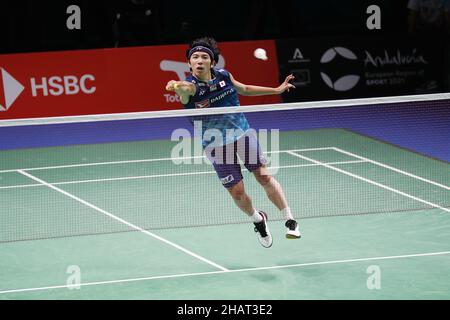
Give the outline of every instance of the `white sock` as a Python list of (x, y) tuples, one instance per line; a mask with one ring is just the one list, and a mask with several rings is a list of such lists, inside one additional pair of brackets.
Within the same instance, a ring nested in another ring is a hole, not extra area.
[(252, 215), (250, 217), (254, 223), (258, 223), (262, 221), (263, 219), (263, 218), (259, 212), (255, 209), (254, 210), (254, 211)]
[(294, 218), (289, 207), (287, 207), (283, 209), (282, 208), (281, 213), (285, 216), (283, 217), (287, 220), (294, 220)]

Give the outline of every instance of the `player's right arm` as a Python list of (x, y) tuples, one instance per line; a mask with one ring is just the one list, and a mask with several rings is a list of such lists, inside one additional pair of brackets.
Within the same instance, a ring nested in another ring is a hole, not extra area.
[(166, 88), (167, 91), (172, 91), (176, 93), (180, 98), (183, 104), (187, 104), (189, 101), (190, 97), (195, 95), (196, 91), (196, 87), (193, 83), (186, 81), (178, 81), (172, 80), (167, 83)]

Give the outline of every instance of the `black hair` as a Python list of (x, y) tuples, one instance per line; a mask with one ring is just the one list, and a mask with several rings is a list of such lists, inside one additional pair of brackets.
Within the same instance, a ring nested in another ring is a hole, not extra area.
[(218, 47), (218, 44), (216, 40), (210, 37), (203, 37), (193, 40), (189, 45), (189, 47), (186, 52), (186, 58), (189, 59), (189, 51), (193, 48), (197, 46), (203, 46), (211, 50), (214, 54), (213, 59), (217, 65), (219, 59), (220, 51)]

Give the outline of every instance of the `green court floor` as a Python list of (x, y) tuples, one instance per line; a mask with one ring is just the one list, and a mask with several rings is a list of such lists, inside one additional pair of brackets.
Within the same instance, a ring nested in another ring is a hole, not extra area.
[[(279, 150), (268, 150), (271, 170), (284, 189), (290, 206), (300, 223), (302, 239), (286, 240), (282, 217), (249, 172), (243, 172), (246, 188), (255, 206), (269, 214), (269, 225), (275, 244), (268, 250), (260, 246), (248, 218), (238, 210), (207, 162), (175, 164), (172, 152), (175, 141), (148, 141), (4, 151), (0, 153), (0, 299), (339, 299), (450, 299), (450, 165), (344, 129), (281, 132)], [(184, 155), (185, 162), (194, 160), (188, 155)]]

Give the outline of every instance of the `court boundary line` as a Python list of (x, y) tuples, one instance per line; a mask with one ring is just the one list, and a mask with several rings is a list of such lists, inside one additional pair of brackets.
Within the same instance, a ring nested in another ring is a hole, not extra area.
[(448, 160), (447, 160), (443, 158), (439, 158), (435, 155), (433, 155), (426, 153), (425, 152), (413, 149), (410, 147), (404, 146), (381, 138), (346, 127), (344, 128), (339, 128), (341, 129), (348, 132), (352, 134), (359, 135), (360, 137), (367, 138), (380, 143), (387, 146), (397, 148), (403, 151), (406, 151), (425, 158), (437, 161), (444, 164), (449, 165), (450, 163), (450, 159)]
[(109, 217), (130, 227), (147, 235), (179, 250), (193, 257), (225, 272), (229, 271), (228, 269), (218, 264), (195, 253), (177, 244), (155, 234), (151, 232), (133, 224), (102, 209), (74, 195), (55, 186), (22, 170), (17, 171), (25, 176), (50, 188), (76, 201)]
[(60, 289), (68, 289), (73, 288), (122, 283), (138, 282), (165, 279), (190, 277), (199, 276), (221, 274), (228, 274), (244, 272), (248, 272), (272, 270), (303, 267), (322, 265), (328, 265), (349, 263), (371, 261), (390, 260), (410, 258), (436, 256), (449, 255), (450, 251), (442, 251), (438, 252), (434, 252), (410, 254), (378, 257), (359, 258), (349, 259), (333, 260), (314, 262), (274, 266), (237, 269), (233, 269), (226, 271), (216, 271), (193, 273), (158, 276), (134, 278), (115, 280), (91, 282), (77, 284), (61, 285), (42, 287), (16, 289), (4, 290), (0, 291), (0, 294), (4, 294), (30, 292)]
[(290, 154), (297, 157), (310, 161), (314, 163), (321, 164), (325, 167), (332, 170), (339, 172), (357, 179), (371, 184), (390, 191), (420, 202), (424, 203), (435, 208), (437, 208), (450, 213), (450, 209), (448, 209), (433, 203), (411, 195), (396, 189), (363, 177), (345, 170), (338, 168), (332, 166), (314, 159), (301, 155), (297, 154), (294, 152), (287, 152)]
[[(163, 161), (184, 160), (202, 158), (206, 158), (206, 156), (201, 156), (180, 157), (170, 158), (152, 158), (148, 159), (128, 160), (115, 161), (105, 162), (89, 163), (81, 164), (63, 165), (57, 166), (37, 167), (31, 168), (21, 168), (0, 170), (0, 173), (17, 172), (17, 170), (29, 171), (57, 169), (68, 168), (82, 167), (102, 165), (111, 165), (120, 164), (135, 163), (152, 162)], [(266, 154), (277, 153), (285, 153), (289, 151), (297, 151), (302, 152), (313, 151), (332, 150), (334, 147), (318, 147), (316, 148), (295, 149), (289, 150), (283, 150), (269, 151), (265, 152)]]
[(431, 180), (418, 176), (402, 170), (374, 160), (359, 155), (345, 150), (337, 147), (332, 147), (332, 149), (340, 153), (348, 155), (382, 167), (402, 174), (411, 177), (440, 187), (445, 189), (450, 190), (450, 186), (447, 186)]
[[(362, 160), (402, 174), (445, 189), (450, 191), (450, 186), (444, 185), (432, 180), (424, 178), (400, 169), (388, 165), (362, 156), (348, 151), (338, 147), (332, 146), (330, 147), (304, 148), (305, 149), (294, 149), (271, 151), (264, 152), (268, 154), (277, 153), (301, 152), (316, 151), (333, 150), (339, 153), (348, 155), (348, 156)], [(18, 170), (29, 171), (49, 170), (92, 166), (111, 165), (133, 163), (155, 162), (160, 161), (186, 160), (191, 159), (206, 158), (206, 156), (191, 156), (190, 157), (158, 158), (130, 160), (117, 161), (103, 162), (80, 164), (53, 166), (29, 168), (12, 169), (0, 170), (0, 174), (5, 173), (17, 172)], [(0, 189), (8, 189), (5, 187), (0, 187)], [(35, 185), (27, 185), (31, 187)]]
[[(212, 174), (217, 172), (212, 170), (210, 171), (186, 172), (181, 173), (165, 174), (161, 174), (138, 176), (121, 177), (111, 178), (105, 178), (86, 180), (55, 182), (50, 183), (53, 185), (66, 185), (88, 183), (103, 182), (132, 180), (147, 179), (165, 177), (189, 176), (193, 175)], [(321, 166), (317, 164), (309, 163), (308, 164), (288, 165), (284, 166), (280, 166), (268, 167), (269, 170), (280, 169), (285, 169), (307, 167)], [(43, 187), (43, 184), (23, 184), (25, 185), (7, 186), (0, 186), (0, 190), (5, 189), (16, 189), (34, 187)], [(351, 160), (349, 161), (331, 162), (326, 164), (352, 164), (363, 163), (368, 162), (363, 160)], [(249, 171), (245, 168), (242, 168), (243, 171)]]

